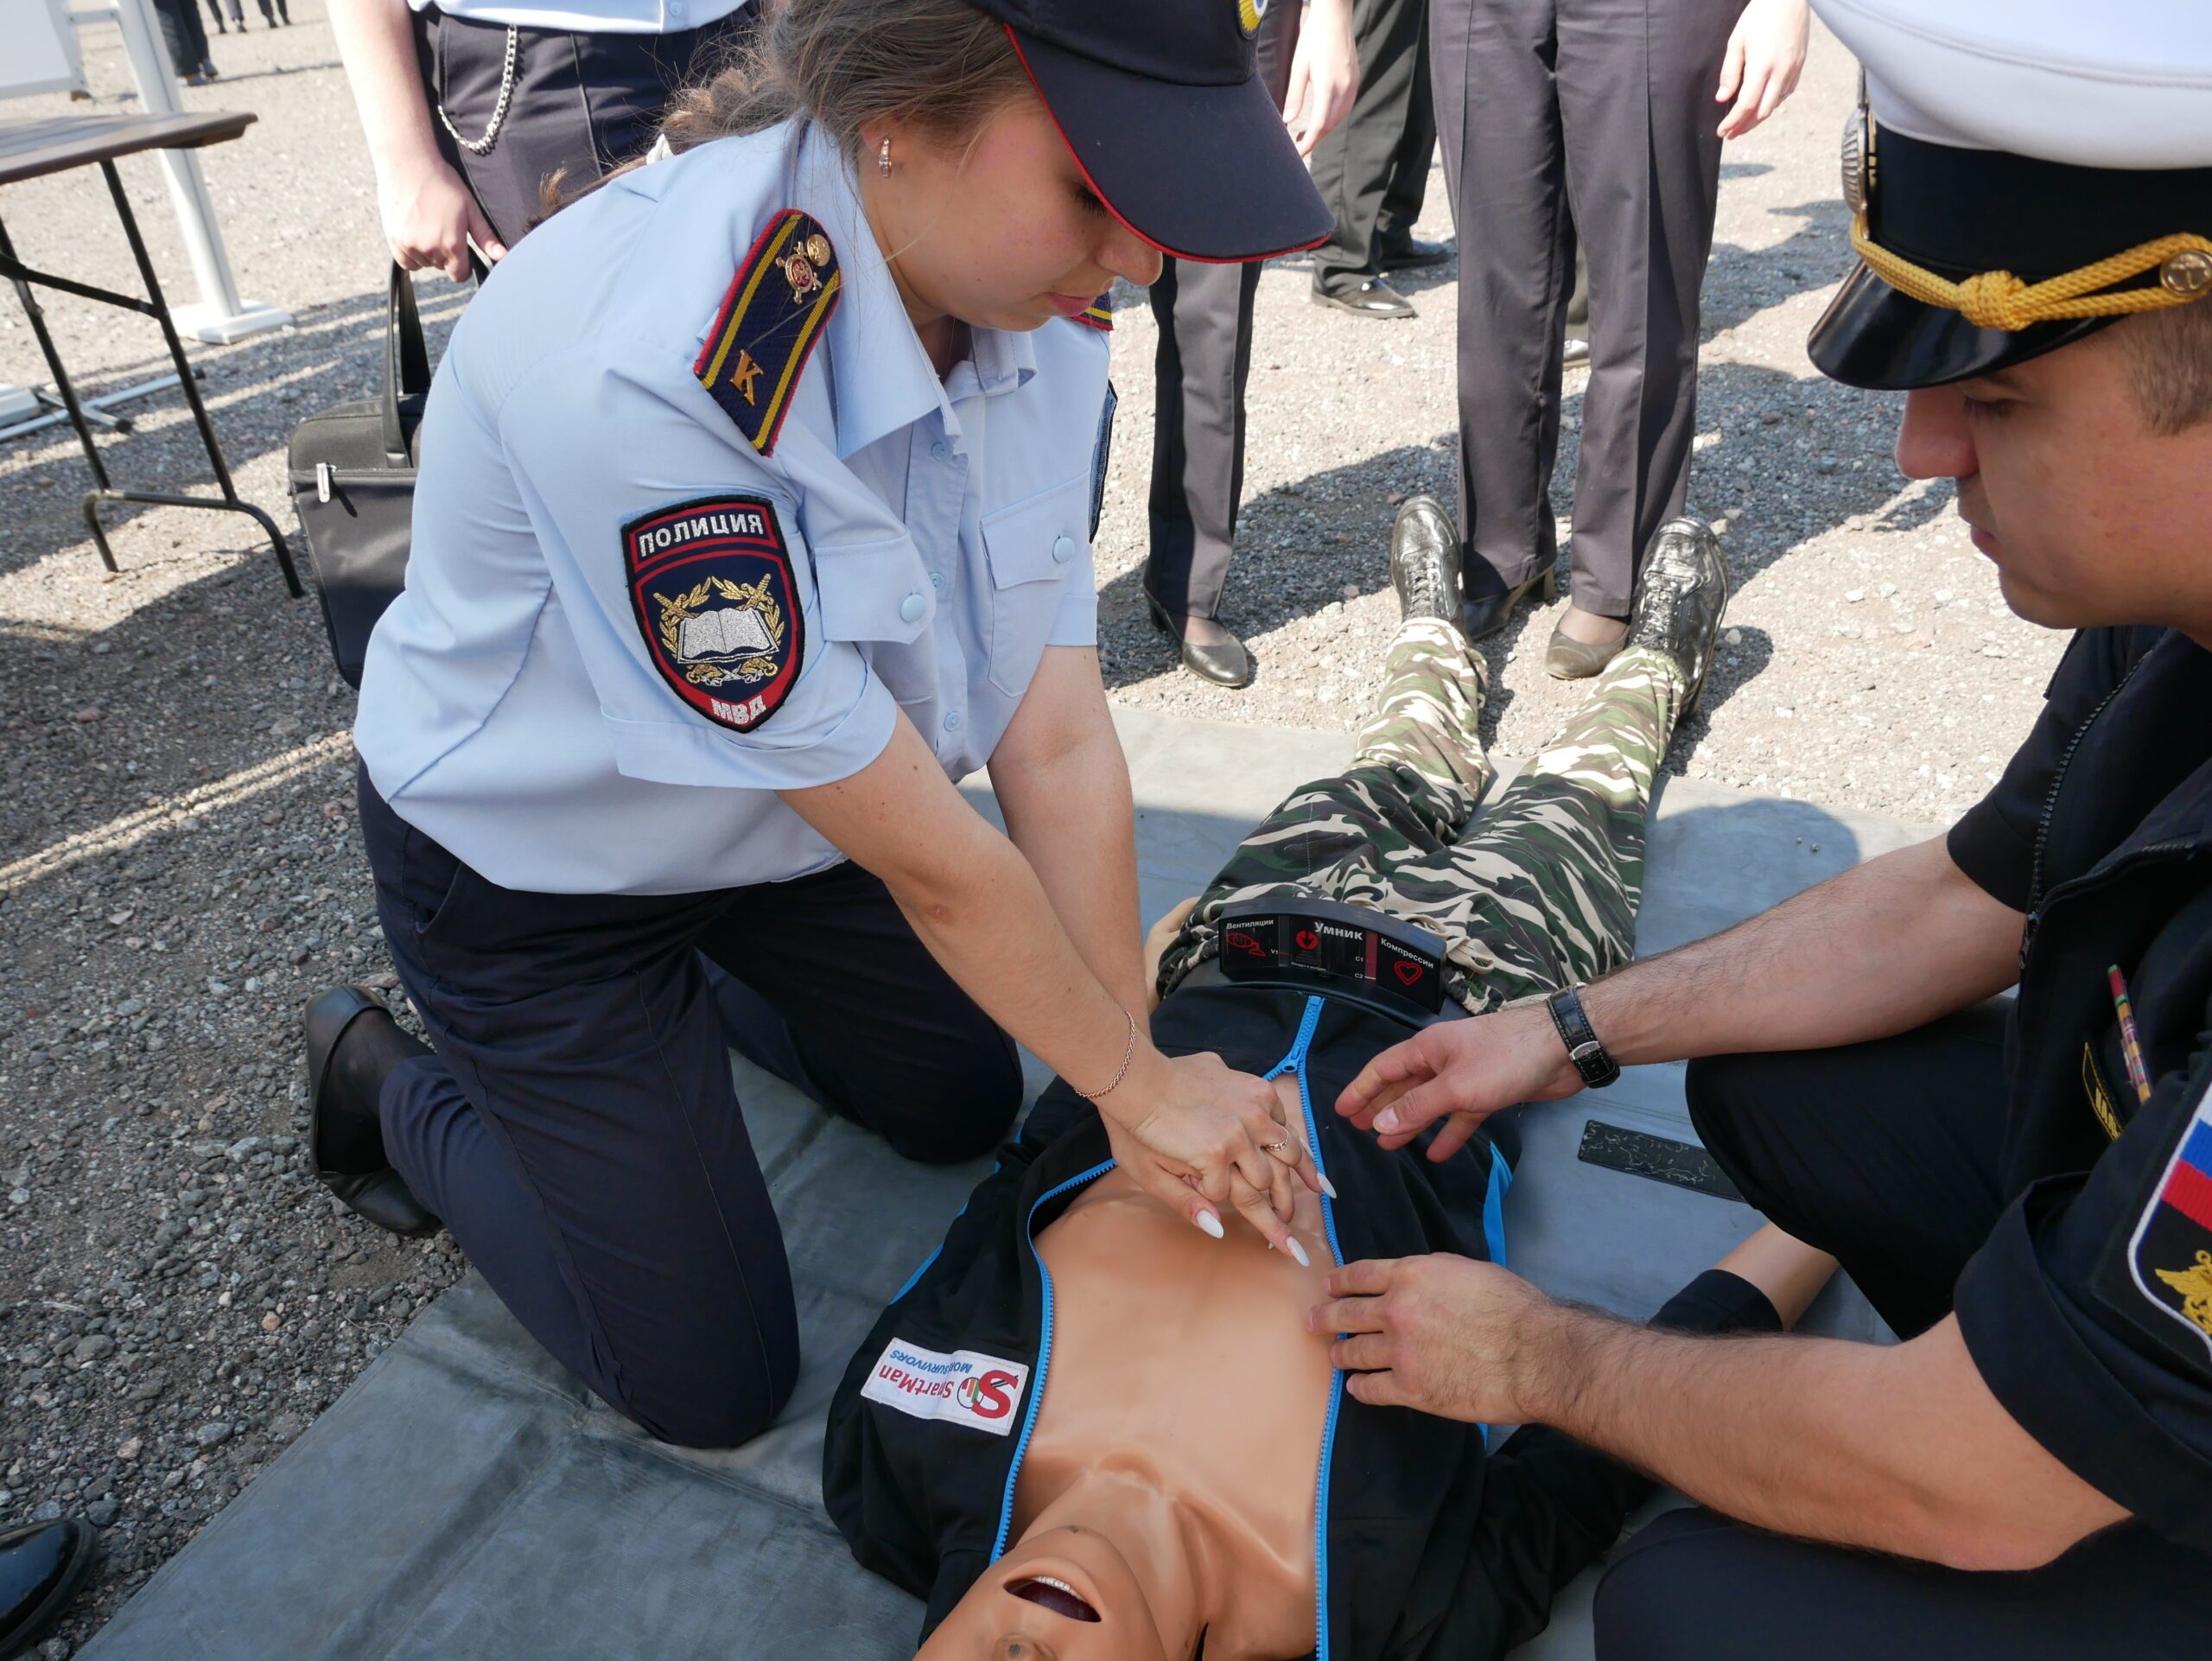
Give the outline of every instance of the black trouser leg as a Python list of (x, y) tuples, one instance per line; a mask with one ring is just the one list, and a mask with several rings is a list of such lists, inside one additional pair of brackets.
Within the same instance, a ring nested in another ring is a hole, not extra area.
[(208, 41), (194, 0), (155, 0), (157, 19), (175, 69), (180, 77), (196, 73), (209, 59)]
[[(1427, 61), (1422, 49), (1426, 0), (1355, 0), (1353, 19), (1360, 68), (1359, 86), (1350, 115), (1316, 146), (1310, 162), (1314, 181), (1337, 222), (1332, 239), (1312, 252), (1313, 287), (1325, 292), (1340, 292), (1378, 274), (1381, 251), (1389, 234), (1402, 241), (1410, 234), (1434, 140), (1433, 107), (1427, 86)], [(1408, 162), (1417, 149), (1418, 170)]]
[(1377, 246), (1385, 251), (1413, 240), (1415, 225), (1423, 209), (1429, 172), (1436, 154), (1438, 133), (1433, 100), (1426, 0), (1421, 1), (1422, 19), (1415, 46), (1413, 81), (1401, 141), (1395, 153), (1376, 230)]
[(2133, 1525), (2094, 1538), (2044, 1569), (2017, 1573), (1970, 1573), (1811, 1544), (1749, 1529), (1700, 1508), (1670, 1512), (1641, 1531), (1619, 1554), (1597, 1590), (1594, 1648), (1600, 1661), (2198, 1661), (2212, 1651), (2212, 1602), (2205, 1599), (2206, 1558)]
[(546, 213), (546, 188), (557, 178), (563, 194), (587, 185), (650, 148), (669, 102), (699, 60), (702, 66), (752, 26), (750, 8), (704, 29), (665, 35), (593, 34), (524, 28), (519, 33), (514, 82), (508, 110), (489, 149), (480, 156), (457, 143), (435, 113), (441, 107), (464, 140), (480, 142), (499, 105), (505, 57), (506, 26), (447, 16), (434, 9), (415, 14), (417, 48), (440, 150), (463, 177), (495, 232), (511, 247)]
[(2004, 1007), (1980, 1006), (1894, 1038), (1827, 1050), (1713, 1057), (1691, 1062), (1686, 1083), (1692, 1119), (1707, 1148), (1756, 1209), (1796, 1238), (1834, 1255), (1884, 1319), (1904, 1338), (1916, 1335), (1948, 1314), (1955, 1281), (2002, 1212), (1997, 1172), (2006, 1107), (2003, 1072)]
[[(1151, 546), (1143, 585), (1171, 615), (1216, 616), (1225, 585), (1242, 491), (1245, 423), (1245, 400), (1259, 264), (1217, 264), (1168, 258), (1147, 296), (1158, 326), (1153, 472), (1149, 500)], [(1269, 5), (1258, 39), (1258, 73), (1277, 101), (1284, 95), (1301, 14), (1299, 5)]]
[(1205, 264), (1168, 259), (1147, 294), (1160, 331), (1155, 362), (1155, 430), (1150, 500), (1150, 552), (1144, 579), (1145, 590), (1172, 615), (1216, 616), (1225, 586), (1241, 497), (1253, 310), (1260, 272), (1259, 265)]
[[(1482, 1594), (1455, 1599), (1449, 1643), (1426, 1652), (1480, 1659), (1497, 1657), (1544, 1629), (1557, 1592), (1611, 1544), (1629, 1513), (1649, 1494), (1652, 1484), (1643, 1474), (1548, 1426), (1528, 1426), (1516, 1432), (1489, 1461), (1468, 1558), (1471, 1571), (1483, 1577)], [(1652, 1326), (1688, 1333), (1779, 1332), (1780, 1320), (1762, 1292), (1731, 1273), (1707, 1270), (1675, 1295), (1653, 1320)]]

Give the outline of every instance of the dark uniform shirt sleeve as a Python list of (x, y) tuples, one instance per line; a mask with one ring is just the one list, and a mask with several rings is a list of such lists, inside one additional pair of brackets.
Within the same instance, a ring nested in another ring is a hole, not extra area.
[(2126, 1271), (2141, 1224), (2158, 1204), (2177, 1142), (2212, 1085), (2212, 1051), (2200, 1051), (2188, 1071), (2167, 1074), (2122, 1135), (2089, 1170), (2039, 1181), (2010, 1207), (1959, 1280), (1955, 1303), (1963, 1337), (1978, 1371), (2001, 1405), (2037, 1441), (2081, 1478), (2171, 1541), (2212, 1551), (2212, 1340), (2162, 1306)]
[(2075, 635), (2046, 690), (2046, 706), (1995, 786), (1954, 825), (1946, 840), (1949, 856), (1961, 870), (1993, 898), (2022, 913), (2031, 905), (2032, 865), (2037, 827), (2055, 780), (2075, 736), (2125, 672), (2123, 636), (2101, 629)]

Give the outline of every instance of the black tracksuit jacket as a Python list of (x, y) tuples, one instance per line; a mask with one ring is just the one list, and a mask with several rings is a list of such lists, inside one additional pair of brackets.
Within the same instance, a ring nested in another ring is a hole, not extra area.
[[(1082, 1187), (1112, 1167), (1105, 1129), (1090, 1104), (1055, 1082), (926, 1263), (893, 1302), (851, 1360), (830, 1408), (824, 1456), (824, 1501), (861, 1563), (926, 1600), (925, 1636), (1008, 1545), (1015, 1482), (1030, 1424), (1050, 1389), (1052, 1289), (1031, 1242)], [(1608, 1546), (1647, 1486), (1640, 1477), (1554, 1431), (1529, 1427), (1487, 1457), (1481, 1429), (1402, 1410), (1366, 1407), (1344, 1391), (1339, 1373), (1315, 1438), (1320, 1449), (1315, 1661), (1484, 1661), (1542, 1630), (1554, 1592)], [(1498, 1209), (1510, 1172), (1483, 1137), (1440, 1166), (1422, 1157), (1427, 1139), (1394, 1154), (1336, 1117), (1332, 1104), (1361, 1065), (1408, 1032), (1393, 1019), (1327, 996), (1221, 984), (1186, 987), (1166, 1001), (1154, 1021), (1155, 1042), (1168, 1054), (1216, 1050), (1230, 1066), (1255, 1073), (1296, 1070), (1306, 1097), (1307, 1137), (1341, 1198), (1323, 1209), (1337, 1262), (1441, 1251), (1502, 1258)], [(1027, 1369), (1001, 1434), (897, 1410), (861, 1393), (893, 1344), (944, 1355), (971, 1351)], [(1764, 1298), (1733, 1276), (1709, 1273), (1671, 1301), (1659, 1320), (1692, 1331), (1775, 1327)]]

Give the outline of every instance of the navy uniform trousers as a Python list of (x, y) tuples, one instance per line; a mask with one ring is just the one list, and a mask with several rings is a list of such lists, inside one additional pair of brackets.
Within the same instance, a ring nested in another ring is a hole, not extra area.
[[(1869, 1657), (1977, 1661), (2199, 1661), (2212, 1654), (2206, 1557), (2133, 1524), (2093, 1537), (2045, 1568), (2017, 1573), (1970, 1573), (1783, 1538), (1693, 1507), (1664, 1514), (1618, 1550), (1597, 1593), (1595, 1622), (1598, 1661), (1866, 1661)], [(1987, 1004), (1891, 1039), (1821, 1051), (1716, 1057), (1691, 1062), (1687, 1079), (1692, 1116), (1702, 1141), (1754, 1207), (1796, 1237), (1831, 1252), (1900, 1337), (1914, 1337), (1949, 1314), (1954, 1283), (2005, 1209), (1997, 1174), (2006, 1114), (2002, 1009)]]
[(879, 880), (848, 862), (805, 878), (707, 893), (653, 896), (548, 895), (500, 888), (398, 818), (362, 774), (360, 818), (390, 955), (436, 1052), (404, 1063), (385, 1079), (379, 1106), (388, 1155), (416, 1196), (446, 1221), (474, 1263), (529, 1331), (612, 1406), (662, 1439), (698, 1447), (732, 1446), (761, 1431), (791, 1392), (799, 1364), (794, 1296), (780, 1233), (733, 1085), (729, 1044), (918, 1161), (964, 1161), (998, 1145), (1019, 1107), (1023, 1085), (1014, 1046), (929, 957)]

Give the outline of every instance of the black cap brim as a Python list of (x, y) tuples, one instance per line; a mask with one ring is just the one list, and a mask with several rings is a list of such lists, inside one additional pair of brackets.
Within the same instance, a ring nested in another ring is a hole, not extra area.
[(1081, 56), (1009, 26), (1008, 32), (1043, 101), (1096, 194), (1131, 232), (1165, 253), (1200, 262), (1232, 263), (1265, 258), (1314, 246), (1332, 234), (1333, 222), (1274, 105), (1258, 78), (1217, 85), (1173, 85)]
[(1897, 391), (1932, 387), (1984, 375), (2069, 344), (2113, 320), (2095, 318), (2047, 322), (2013, 331), (1980, 328), (1955, 311), (1910, 299), (1863, 264), (1851, 275), (1808, 337), (1808, 351), (1815, 367), (1832, 380), (1866, 390)]

